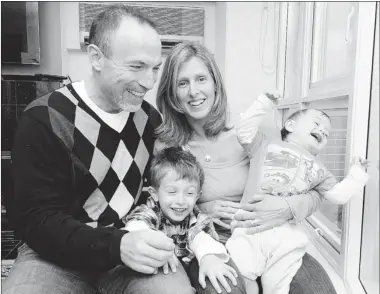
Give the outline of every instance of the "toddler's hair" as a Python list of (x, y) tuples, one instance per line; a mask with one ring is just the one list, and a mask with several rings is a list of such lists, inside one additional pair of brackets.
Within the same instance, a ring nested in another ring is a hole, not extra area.
[[(331, 121), (330, 117), (323, 111), (322, 110), (314, 109), (309, 108), (311, 109), (306, 109), (298, 110), (289, 116), (286, 121), (291, 120), (297, 120), (301, 115), (305, 114), (310, 110), (315, 110), (320, 112), (325, 116)], [(283, 126), (283, 127), (281, 130), (281, 138), (283, 142), (287, 137), (290, 132)]]
[(178, 179), (194, 180), (198, 182), (200, 191), (203, 185), (204, 181), (204, 174), (203, 170), (201, 166), (196, 159), (190, 152), (186, 151), (179, 147), (170, 147), (162, 150), (158, 152), (154, 158), (152, 159), (150, 171), (151, 186), (156, 189), (158, 189), (160, 185), (162, 180), (169, 170), (173, 170), (178, 174)]

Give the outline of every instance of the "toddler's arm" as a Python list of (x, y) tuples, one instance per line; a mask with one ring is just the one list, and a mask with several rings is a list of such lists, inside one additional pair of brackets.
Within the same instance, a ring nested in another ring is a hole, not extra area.
[[(253, 149), (254, 151), (254, 147), (260, 143), (264, 136), (269, 137), (274, 136), (271, 133), (277, 132), (279, 136), (280, 130), (273, 131), (274, 127), (270, 128), (264, 128), (263, 122), (267, 114), (274, 109), (280, 99), (279, 96), (274, 95), (267, 93), (260, 95), (253, 103), (248, 109), (247, 111), (242, 114), (240, 119), (240, 123), (237, 129), (237, 137), (239, 142), (247, 152), (249, 155)], [(258, 136), (260, 132), (261, 136)]]
[(366, 173), (365, 169), (367, 165), (367, 161), (362, 159), (358, 157), (355, 157), (351, 165), (347, 175), (341, 182), (337, 183), (332, 180), (331, 181), (331, 177), (327, 179), (315, 188), (326, 198), (326, 199), (335, 204), (341, 205), (345, 204), (349, 201), (351, 197), (357, 193), (364, 187), (368, 180), (370, 176)]

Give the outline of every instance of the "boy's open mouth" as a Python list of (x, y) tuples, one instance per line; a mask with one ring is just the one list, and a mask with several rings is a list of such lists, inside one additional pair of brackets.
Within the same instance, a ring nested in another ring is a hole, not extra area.
[(318, 143), (320, 143), (322, 140), (322, 136), (318, 133), (311, 133), (311, 136), (315, 138)]

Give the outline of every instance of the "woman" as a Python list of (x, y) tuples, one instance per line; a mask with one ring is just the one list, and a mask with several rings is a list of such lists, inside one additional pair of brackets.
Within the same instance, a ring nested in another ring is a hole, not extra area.
[[(157, 130), (158, 137), (157, 150), (167, 146), (181, 146), (191, 151), (203, 166), (205, 173), (205, 180), (202, 195), (199, 201), (199, 208), (213, 217), (221, 240), (224, 244), (231, 234), (230, 224), (236, 211), (241, 208), (247, 211), (234, 221), (234, 227), (251, 227), (248, 232), (253, 233), (277, 226), (293, 219), (301, 220), (310, 215), (318, 208), (321, 200), (318, 193), (314, 191), (308, 194), (297, 195), (289, 197), (289, 205), (280, 197), (265, 195), (257, 195), (257, 203), (240, 204), (248, 174), (249, 160), (236, 138), (235, 126), (238, 122), (238, 117), (229, 117), (226, 94), (220, 73), (213, 57), (205, 47), (197, 43), (183, 43), (176, 46), (166, 60), (157, 95), (157, 105), (163, 116), (163, 122)], [(326, 273), (317, 262), (306, 254), (303, 265), (293, 280), (290, 293), (336, 293)], [(251, 226), (254, 219), (255, 227)], [(306, 278), (312, 276), (313, 280)]]

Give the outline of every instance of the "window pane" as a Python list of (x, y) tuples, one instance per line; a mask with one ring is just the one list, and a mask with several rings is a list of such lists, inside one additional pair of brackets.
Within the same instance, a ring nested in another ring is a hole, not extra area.
[(328, 78), (336, 77), (348, 73), (350, 62), (349, 41), (346, 40), (346, 33), (348, 18), (352, 18), (352, 3), (348, 2), (315, 2), (313, 29), (312, 65), (311, 72), (311, 82), (314, 82)]
[(360, 269), (360, 279), (367, 293), (378, 293), (379, 285), (379, 153), (378, 155), (379, 147), (379, 76), (379, 15), (377, 17), (374, 54), (371, 97), (369, 132), (368, 147), (368, 158), (371, 164), (368, 170), (370, 178), (365, 190), (362, 239)]
[[(325, 112), (330, 116), (332, 129), (328, 141), (326, 148), (317, 156), (325, 165), (328, 170), (332, 172), (339, 182), (344, 178), (345, 172), (346, 133), (347, 129), (347, 108), (337, 109), (322, 109), (317, 107)], [(323, 237), (340, 253), (340, 244), (342, 229), (342, 210), (343, 206), (331, 204), (330, 202), (324, 201), (319, 210), (315, 215), (323, 224), (328, 230), (328, 232), (324, 232)], [(310, 108), (314, 107), (311, 103)]]

